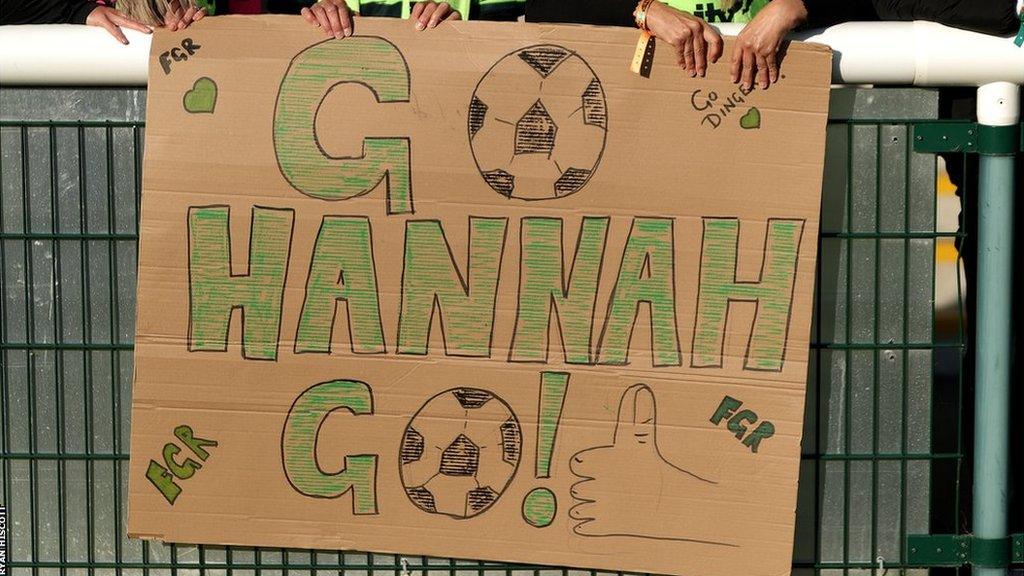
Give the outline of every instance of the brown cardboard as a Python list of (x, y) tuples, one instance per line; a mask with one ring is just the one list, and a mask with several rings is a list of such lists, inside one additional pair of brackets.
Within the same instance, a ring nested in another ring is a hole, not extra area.
[(132, 536), (178, 542), (381, 551), (689, 575), (787, 574), (791, 558), (831, 54), (816, 45), (789, 45), (778, 85), (744, 95), (730, 81), (727, 61), (710, 66), (708, 78), (691, 78), (677, 68), (668, 46), (659, 46), (649, 78), (628, 71), (637, 33), (628, 29), (463, 22), (417, 33), (407, 21), (359, 19), (355, 39), (326, 40), (297, 17), (220, 17), (203, 20), (182, 34), (156, 33), (151, 57), (142, 215), (128, 531)]

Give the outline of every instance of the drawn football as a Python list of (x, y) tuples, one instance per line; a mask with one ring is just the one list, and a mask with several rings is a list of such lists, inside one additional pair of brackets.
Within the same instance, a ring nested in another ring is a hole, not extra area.
[(445, 515), (458, 519), (470, 518), (484, 512), (496, 502), (513, 478), (520, 460), (522, 441), (521, 427), (511, 408), (499, 397), (488, 391), (475, 388), (453, 388), (431, 397), (411, 419), (404, 432), (400, 448), (400, 475), (405, 492), (414, 505), (426, 512)]
[(527, 47), (504, 56), (483, 76), (477, 85), (469, 106), (468, 131), (472, 151), (479, 173), (493, 190), (507, 197), (528, 200), (540, 200), (563, 197), (577, 192), (586, 185), (599, 165), (605, 144), (607, 125), (606, 100), (600, 81), (588, 63), (577, 54), (561, 46), (546, 44)]

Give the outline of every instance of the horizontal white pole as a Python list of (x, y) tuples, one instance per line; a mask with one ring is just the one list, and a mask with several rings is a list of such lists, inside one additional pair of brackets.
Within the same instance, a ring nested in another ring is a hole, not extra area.
[[(928, 22), (850, 22), (823, 29), (796, 33), (792, 38), (829, 45), (835, 52), (833, 63), (833, 82), (837, 84), (860, 84), (938, 86), (977, 86), (1000, 81), (1024, 85), (1024, 49), (1016, 47), (1010, 39), (963, 31)], [(120, 45), (104, 30), (92, 27), (68, 25), (0, 26), (0, 85), (109, 85), (142, 86), (146, 84), (150, 36), (126, 30), (130, 45)], [(724, 24), (720, 28), (724, 34), (737, 34), (743, 25)]]
[(104, 85), (145, 86), (147, 82), (149, 53), (151, 42), (151, 35), (124, 29), (130, 44), (122, 45), (106, 31), (97, 27), (61, 24), (57, 25), (0, 26), (0, 85), (67, 85), (90, 86)]
[(977, 86), (1000, 81), (1024, 85), (1024, 49), (1017, 47), (1011, 37), (996, 37), (952, 28), (931, 22), (848, 22), (824, 29), (797, 33), (793, 38), (828, 45), (833, 49), (833, 82), (840, 84), (893, 84), (923, 86)]

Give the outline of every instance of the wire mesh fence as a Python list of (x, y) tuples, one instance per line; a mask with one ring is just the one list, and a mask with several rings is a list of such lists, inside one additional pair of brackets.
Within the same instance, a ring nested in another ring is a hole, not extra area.
[[(438, 573), (477, 575), (545, 574), (586, 575), (591, 571), (366, 553), (174, 545), (128, 539), (125, 535), (137, 244), (144, 130), (141, 106), (118, 109), (110, 101), (140, 101), (140, 90), (4, 89), (0, 99), (0, 323), (0, 491), (8, 519), (8, 560), (14, 576), (288, 576), (322, 573), (356, 576)], [(812, 345), (794, 553), (794, 574), (926, 574), (927, 570), (908, 567), (903, 543), (907, 534), (960, 528), (959, 478), (964, 456), (962, 431), (964, 334), (958, 272), (938, 275), (936, 260), (958, 234), (955, 224), (944, 223), (936, 190), (936, 157), (911, 152), (912, 121), (936, 117), (936, 94), (930, 90), (835, 90), (830, 115)], [(41, 116), (56, 100), (65, 103), (59, 118)]]

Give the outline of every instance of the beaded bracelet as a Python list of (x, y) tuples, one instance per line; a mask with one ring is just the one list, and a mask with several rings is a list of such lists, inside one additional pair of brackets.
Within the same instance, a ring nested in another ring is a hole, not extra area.
[(654, 0), (640, 0), (637, 5), (633, 13), (634, 19), (637, 27), (641, 30), (648, 31), (648, 28), (646, 22), (647, 13), (650, 6)]
[(640, 0), (637, 5), (633, 13), (636, 25), (641, 31), (630, 67), (631, 71), (645, 77), (649, 76), (653, 60), (655, 44), (655, 40), (648, 27), (646, 21), (648, 12), (650, 7), (655, 0)]

